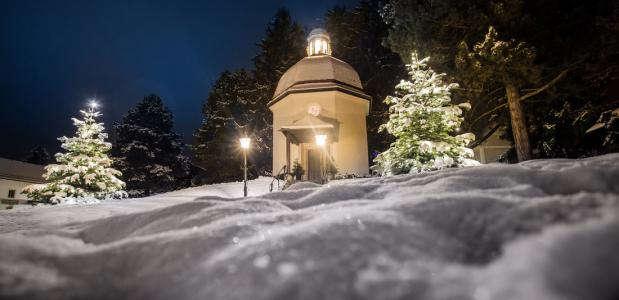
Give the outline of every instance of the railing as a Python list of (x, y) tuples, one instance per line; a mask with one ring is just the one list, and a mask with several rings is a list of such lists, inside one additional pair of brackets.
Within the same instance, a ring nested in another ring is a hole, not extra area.
[(277, 182), (277, 190), (280, 190), (280, 182), (279, 184), (280, 179), (279, 178), (280, 176), (285, 174), (286, 172), (287, 167), (285, 164), (280, 170), (274, 177), (270, 184), (270, 192), (273, 192), (274, 184), (274, 182)]

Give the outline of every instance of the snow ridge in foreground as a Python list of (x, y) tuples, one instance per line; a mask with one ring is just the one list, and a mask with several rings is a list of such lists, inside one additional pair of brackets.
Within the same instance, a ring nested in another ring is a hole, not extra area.
[(334, 182), (324, 187), (298, 186), (286, 191), (243, 199), (232, 199), (213, 196), (198, 197), (194, 201), (172, 202), (166, 207), (32, 229), (0, 234), (0, 297), (34, 299), (84, 298), (93, 299), (123, 298), (142, 299), (498, 299), (617, 299), (619, 295), (619, 195), (619, 153), (580, 160), (538, 160), (515, 165), (489, 165), (424, 174)]

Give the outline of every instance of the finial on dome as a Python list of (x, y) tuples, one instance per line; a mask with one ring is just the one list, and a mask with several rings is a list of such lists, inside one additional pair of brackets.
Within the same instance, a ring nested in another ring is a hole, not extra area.
[(327, 55), (331, 55), (331, 51), (330, 38), (328, 34), (323, 28), (317, 28), (312, 30), (308, 36), (307, 41), (308, 41), (307, 52), (308, 56)]

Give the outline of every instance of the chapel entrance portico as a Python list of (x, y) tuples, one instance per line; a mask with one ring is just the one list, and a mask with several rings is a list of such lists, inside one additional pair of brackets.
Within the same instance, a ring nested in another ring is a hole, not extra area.
[[(287, 125), (282, 125), (280, 131), (284, 136), (286, 144), (286, 160), (285, 164), (287, 173), (292, 172), (293, 161), (298, 161), (305, 171), (304, 179), (315, 182), (319, 182), (324, 178), (323, 169), (326, 162), (332, 160), (331, 149), (331, 144), (338, 141), (338, 136), (339, 122), (334, 119), (320, 116), (318, 107), (310, 107), (307, 114), (299, 119), (294, 121)], [(316, 143), (317, 136), (322, 136), (326, 137), (325, 144), (321, 146)]]

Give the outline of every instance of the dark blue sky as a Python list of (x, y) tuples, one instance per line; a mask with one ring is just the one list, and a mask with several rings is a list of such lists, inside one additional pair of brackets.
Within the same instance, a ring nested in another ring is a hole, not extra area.
[(45, 145), (51, 153), (58, 150), (57, 136), (74, 134), (70, 117), (77, 114), (87, 98), (96, 96), (101, 103), (108, 133), (113, 122), (118, 121), (126, 111), (146, 94), (155, 93), (163, 97), (166, 104), (174, 113), (176, 130), (190, 143), (193, 130), (199, 126), (201, 105), (218, 74), (224, 70), (251, 66), (251, 59), (256, 53), (255, 45), (263, 35), (265, 27), (279, 7), (286, 6), (295, 18), (308, 29), (322, 24), (324, 12), (337, 4), (351, 6), (357, 1), (343, 0), (287, 1), (83, 1), (50, 1), (4, 0), (0, 6), (0, 107), (0, 157), (20, 157), (37, 144)]

